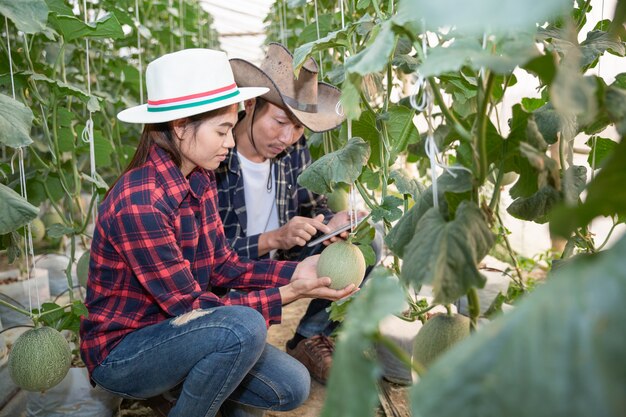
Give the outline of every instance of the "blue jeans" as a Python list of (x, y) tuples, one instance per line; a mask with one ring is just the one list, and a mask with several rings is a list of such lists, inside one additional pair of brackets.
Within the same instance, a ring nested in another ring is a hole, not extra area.
[(144, 399), (164, 393), (182, 383), (182, 389), (175, 406), (169, 414), (173, 417), (202, 417), (215, 416), (220, 408), (225, 417), (262, 416), (265, 409), (284, 411), (294, 409), (308, 398), (310, 386), (310, 376), (305, 367), (285, 353), (265, 343), (267, 332), (264, 318), (253, 308), (238, 306), (227, 306), (198, 311), (197, 317), (181, 322), (183, 316), (139, 329), (127, 335), (92, 373), (92, 379), (102, 388), (127, 398)]

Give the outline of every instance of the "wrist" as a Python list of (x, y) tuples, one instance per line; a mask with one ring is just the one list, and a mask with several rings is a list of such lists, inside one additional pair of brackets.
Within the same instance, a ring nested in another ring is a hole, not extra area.
[(292, 284), (287, 284), (287, 285), (279, 287), (279, 291), (283, 305), (285, 305), (298, 299), (298, 296), (294, 290)]

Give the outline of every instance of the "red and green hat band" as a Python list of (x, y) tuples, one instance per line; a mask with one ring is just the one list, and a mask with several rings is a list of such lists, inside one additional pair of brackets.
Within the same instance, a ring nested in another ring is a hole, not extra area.
[(200, 106), (228, 99), (238, 95), (240, 92), (235, 82), (233, 84), (217, 89), (205, 92), (179, 97), (159, 100), (148, 100), (147, 105), (148, 112), (158, 112), (175, 110)]

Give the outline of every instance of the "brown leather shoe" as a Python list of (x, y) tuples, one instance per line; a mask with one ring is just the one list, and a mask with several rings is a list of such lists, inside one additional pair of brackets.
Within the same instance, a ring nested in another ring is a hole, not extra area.
[(300, 341), (292, 350), (287, 345), (286, 349), (287, 353), (302, 363), (309, 371), (312, 377), (320, 383), (325, 385), (329, 377), (332, 364), (332, 354), (334, 350), (334, 343), (331, 339), (324, 335), (317, 335)]

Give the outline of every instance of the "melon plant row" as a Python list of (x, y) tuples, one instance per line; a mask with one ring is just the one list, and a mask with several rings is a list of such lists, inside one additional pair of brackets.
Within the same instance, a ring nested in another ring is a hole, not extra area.
[[(351, 185), (358, 190), (374, 221), (384, 225), (386, 246), (395, 262), (375, 268), (363, 289), (350, 302), (338, 338), (323, 416), (373, 416), (379, 399), (377, 387), (382, 367), (371, 353), (382, 340), (377, 323), (390, 314), (423, 318), (431, 306), (424, 308), (410, 294), (427, 284), (433, 287), (434, 304), (448, 305), (467, 298), (471, 327), (475, 329), (481, 312), (476, 291), (486, 284), (477, 264), (489, 253), (513, 264), (511, 295), (521, 295), (513, 311), (484, 326), (434, 360), (409, 392), (413, 416), (621, 415), (624, 411), (622, 399), (626, 381), (617, 375), (626, 371), (623, 353), (626, 342), (619, 328), (626, 313), (618, 295), (626, 292), (625, 238), (606, 251), (606, 242), (595, 240), (591, 220), (603, 215), (611, 219), (614, 230), (623, 230), (626, 214), (626, 195), (620, 191), (626, 178), (626, 105), (626, 73), (604, 78), (598, 64), (602, 56), (624, 57), (626, 2), (618, 1), (599, 13), (605, 2), (551, 0), (527, 4), (519, 1), (391, 0), (331, 1), (277, 0), (267, 19), (270, 41), (284, 41), (294, 53), (295, 73), (310, 55), (320, 62), (325, 81), (342, 87), (342, 107), (349, 120), (337, 131), (309, 136), (309, 149), (316, 160), (298, 181), (317, 193), (329, 194)], [(552, 235), (565, 239), (564, 249), (552, 256), (547, 281), (529, 294), (516, 253), (512, 251), (501, 210), (522, 221), (549, 225)], [(446, 344), (440, 340), (460, 334), (457, 330), (421, 334), (415, 344), (415, 372)], [(538, 84), (538, 95), (503, 102), (506, 93), (522, 77)], [(588, 164), (574, 164), (574, 141), (585, 137), (589, 152)], [(439, 151), (437, 162), (453, 167), (434, 176), (430, 158), (433, 142)], [(434, 316), (422, 329), (433, 327), (448, 316)], [(505, 123), (499, 123), (505, 105), (511, 115)], [(558, 394), (567, 392), (581, 401), (568, 401)], [(593, 10), (605, 20), (589, 23)], [(605, 363), (618, 364), (619, 372), (608, 370)], [(423, 102), (425, 90), (433, 104)], [(504, 192), (511, 203), (502, 205)]]

